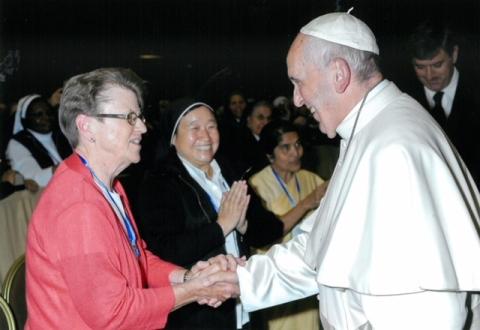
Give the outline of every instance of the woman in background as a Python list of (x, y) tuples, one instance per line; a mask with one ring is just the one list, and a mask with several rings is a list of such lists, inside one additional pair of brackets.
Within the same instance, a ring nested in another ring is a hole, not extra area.
[(26, 179), (32, 179), (42, 187), (47, 185), (59, 163), (71, 153), (71, 149), (68, 145), (63, 135), (59, 132), (53, 130), (55, 121), (54, 111), (49, 103), (38, 94), (32, 94), (26, 96), (19, 100), (15, 117), (13, 136), (7, 145), (6, 155), (12, 169), (20, 173)]
[[(262, 199), (265, 206), (275, 214), (280, 217), (290, 213), (296, 213), (303, 218), (311, 211), (317, 207), (326, 190), (327, 183), (314, 173), (301, 169), (301, 159), (303, 155), (303, 149), (297, 129), (287, 121), (272, 121), (264, 127), (260, 135), (260, 143), (271, 164), (250, 178), (249, 183)], [(273, 307), (262, 311), (264, 317), (268, 322), (269, 330), (280, 329), (320, 329), (317, 298), (312, 297)], [(284, 235), (281, 241), (286, 243), (296, 232), (297, 225), (293, 230)], [(269, 248), (265, 247), (256, 251), (261, 253)]]
[(264, 126), (272, 120), (273, 111), (273, 107), (269, 102), (262, 100), (257, 102), (245, 112), (246, 120), (246, 126), (242, 131), (239, 149), (236, 154), (238, 158), (237, 163), (238, 170), (242, 173), (247, 171), (250, 175), (257, 172), (266, 166), (269, 162), (259, 142), (260, 138), (260, 134)]

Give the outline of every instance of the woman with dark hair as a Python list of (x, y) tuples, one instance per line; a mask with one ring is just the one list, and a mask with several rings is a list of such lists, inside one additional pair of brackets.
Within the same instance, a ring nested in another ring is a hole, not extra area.
[[(303, 148), (296, 127), (287, 121), (272, 121), (264, 127), (260, 135), (260, 143), (270, 162), (265, 168), (251, 177), (249, 182), (256, 192), (262, 199), (266, 208), (280, 217), (290, 213), (297, 213), (303, 218), (317, 207), (326, 190), (327, 183), (314, 173), (301, 169), (301, 159), (303, 155)], [(270, 308), (261, 312), (268, 321), (269, 330), (284, 329), (319, 329), (318, 301), (313, 297)], [(288, 241), (296, 231), (296, 227), (283, 236), (282, 242)], [(264, 252), (268, 247), (257, 252)]]
[(71, 149), (63, 135), (58, 131), (53, 129), (55, 121), (54, 111), (47, 100), (36, 94), (26, 96), (19, 100), (15, 117), (13, 136), (7, 146), (6, 155), (12, 169), (20, 173), (27, 179), (31, 179), (37, 182), (42, 187), (47, 185), (59, 163), (71, 153)]

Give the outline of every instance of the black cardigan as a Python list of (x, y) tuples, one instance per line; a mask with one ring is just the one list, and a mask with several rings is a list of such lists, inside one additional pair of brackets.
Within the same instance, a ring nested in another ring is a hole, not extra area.
[[(211, 203), (208, 195), (189, 174), (173, 150), (162, 166), (154, 171), (147, 174), (141, 186), (136, 206), (136, 213), (142, 237), (146, 242), (149, 250), (163, 259), (185, 267), (190, 267), (199, 260), (204, 260), (221, 253), (226, 253), (224, 245), (225, 241), (221, 227), (216, 223), (217, 215)], [(235, 300), (226, 301), (219, 309), (213, 309), (207, 306), (201, 306), (194, 303), (172, 313), (169, 317), (167, 328), (172, 329), (236, 329), (235, 312)], [(246, 235), (240, 236), (239, 247), (241, 254), (248, 255), (250, 246), (261, 247), (276, 241), (283, 236), (283, 223), (272, 213), (263, 208), (260, 200), (249, 187), (250, 203), (247, 211), (248, 227)], [(224, 163), (219, 162), (224, 178), (230, 185), (237, 178)]]

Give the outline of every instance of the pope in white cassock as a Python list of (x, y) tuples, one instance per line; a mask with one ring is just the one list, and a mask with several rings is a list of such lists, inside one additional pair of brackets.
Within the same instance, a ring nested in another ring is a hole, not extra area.
[(320, 130), (332, 138), (338, 133), (341, 137), (340, 156), (325, 196), (319, 208), (301, 226), (303, 232), (284, 245), (276, 245), (265, 255), (252, 256), (245, 266), (237, 268), (243, 306), (251, 311), (312, 295), (318, 294), (321, 321), (325, 329), (464, 329), (480, 329), (478, 321), (480, 281), (479, 194), (466, 167), (439, 126), (415, 100), (400, 91), (393, 82), (384, 79), (378, 67), (379, 50), (373, 33), (364, 23), (348, 13), (332, 13), (318, 17), (303, 27), (291, 46), (287, 59), (288, 74), (294, 86), (294, 105), (308, 107), (319, 124)]

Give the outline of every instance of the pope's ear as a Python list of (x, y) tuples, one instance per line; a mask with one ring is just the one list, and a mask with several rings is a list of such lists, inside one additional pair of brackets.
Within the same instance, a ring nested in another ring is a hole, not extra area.
[(334, 60), (334, 65), (335, 75), (334, 79), (335, 89), (337, 93), (344, 93), (348, 86), (349, 86), (351, 79), (351, 72), (349, 64), (343, 59), (341, 58), (337, 58), (335, 59)]

